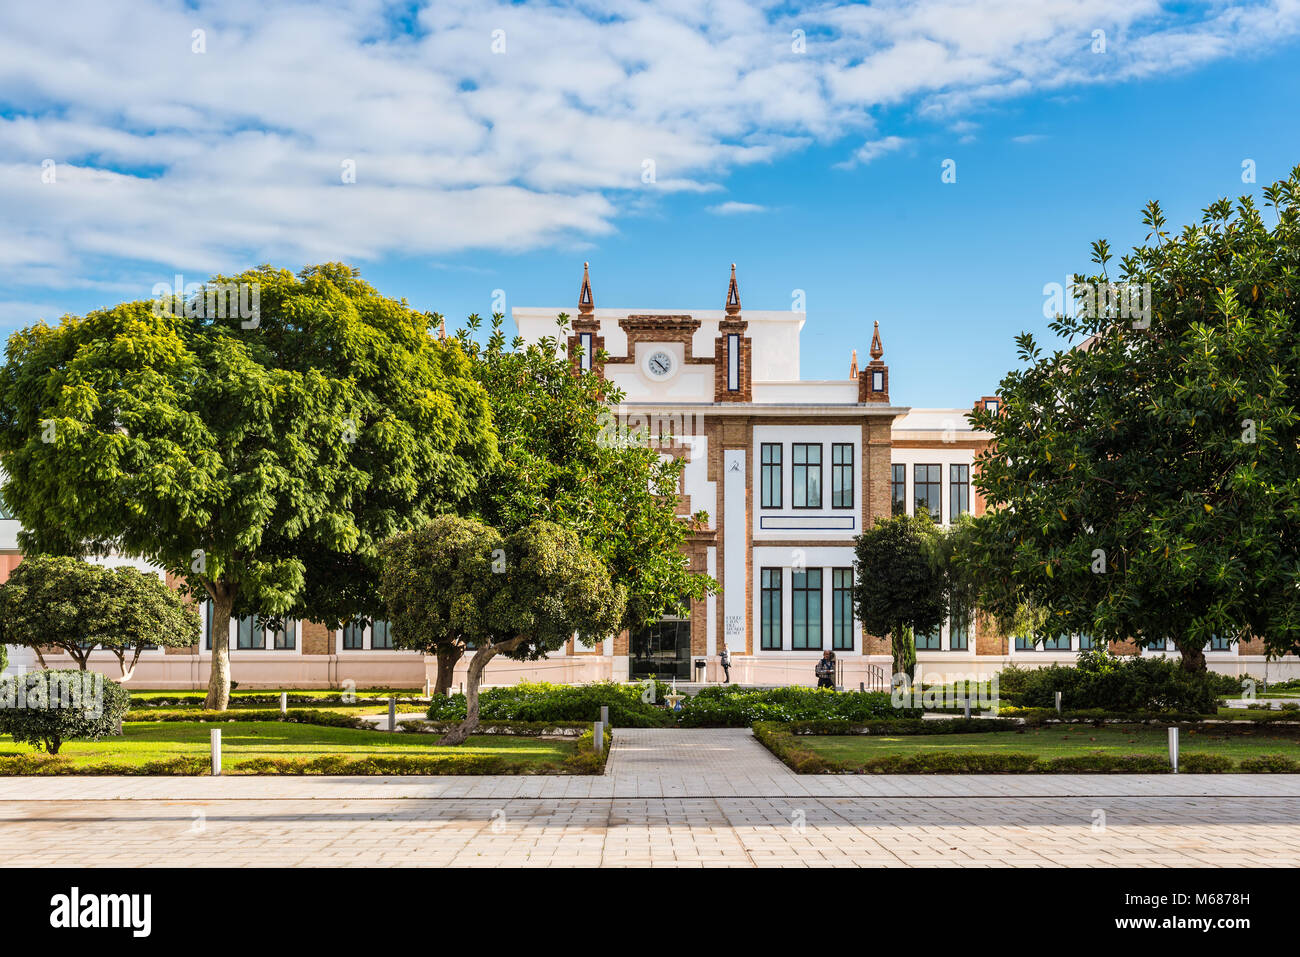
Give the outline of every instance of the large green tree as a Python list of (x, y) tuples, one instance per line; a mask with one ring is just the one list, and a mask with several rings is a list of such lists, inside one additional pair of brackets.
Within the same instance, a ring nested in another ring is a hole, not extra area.
[(430, 317), (377, 294), (348, 267), (332, 263), (293, 274), (267, 267), (213, 282), (212, 287), (259, 290), (254, 316), (216, 307), (207, 292), (180, 302), (132, 302), (20, 331), (10, 338), (0, 384), (0, 452), (5, 458), (4, 500), (23, 525), (23, 549), (76, 555), (113, 552), (150, 559), (181, 578), (192, 595), (213, 602), (212, 665), (207, 707), (225, 708), (229, 694), (229, 616), (290, 614), (333, 620), (379, 610), (375, 556), (379, 541), (463, 500), (496, 457), (487, 399), (460, 347), (430, 335)]
[(42, 667), (46, 667), (43, 649), (53, 647), (71, 656), (81, 670), (86, 671), (90, 654), (97, 649), (113, 653), (118, 660), (123, 682), (131, 678), (142, 651), (149, 647), (184, 647), (196, 644), (200, 633), (199, 617), (193, 607), (156, 574), (124, 566), (110, 568), (69, 557), (32, 555), (24, 558), (0, 589), (0, 642), (34, 649)]
[(927, 513), (914, 516), (903, 515), (877, 519), (873, 527), (863, 532), (855, 541), (855, 613), (868, 633), (891, 636), (894, 675), (905, 674), (913, 678), (916, 660), (914, 636), (915, 632), (928, 633), (941, 626), (949, 611), (949, 583), (941, 535)]
[(1092, 247), (1097, 274), (1076, 276), (1077, 307), (1049, 324), (1071, 347), (1046, 353), (1028, 332), (1017, 338), (1021, 366), (1003, 379), (999, 414), (977, 409), (973, 422), (994, 435), (994, 448), (982, 457), (975, 482), (991, 507), (978, 523), (971, 561), (999, 571), (984, 582), (984, 602), (1005, 620), (1027, 602), (1043, 611), (1040, 637), (1085, 632), (1103, 640), (1174, 641), (1188, 670), (1205, 669), (1203, 648), (1211, 638), (1260, 637), (1272, 654), (1300, 651), (1300, 314), (1299, 167), (1288, 178), (1264, 189), (1263, 211), (1249, 197), (1212, 203), (1196, 223), (1173, 231), (1154, 201), (1143, 213), (1148, 239), (1115, 264), (1105, 241)]
[(428, 524), (384, 543), (381, 590), (390, 614), (394, 643), (427, 650), (453, 642), (474, 648), (466, 676), (467, 718), (439, 742), (459, 745), (479, 726), (479, 687), (484, 666), (499, 653), (518, 660), (536, 659), (563, 646), (573, 635), (590, 640), (608, 635), (624, 617), (627, 590), (613, 581), (601, 558), (582, 545), (576, 533), (549, 522), (536, 522), (506, 534), (476, 521), (443, 515)]
[[(642, 436), (621, 426), (614, 413), (623, 393), (594, 372), (578, 371), (561, 338), (548, 336), (528, 345), (519, 337), (507, 346), (500, 313), (492, 317), (488, 338), (481, 344), (474, 339), (483, 322), (475, 315), (454, 338), (475, 358), (474, 373), (490, 397), (501, 458), (469, 498), (466, 513), (506, 533), (544, 520), (568, 529), (607, 566), (612, 580), (627, 592), (623, 615), (612, 631), (638, 628), (705, 596), (716, 585), (704, 574), (692, 571), (682, 548), (690, 531), (707, 520), (703, 512), (684, 520), (676, 514), (683, 462), (666, 458)], [(439, 665), (436, 693), (447, 693), (455, 664), (465, 653), (464, 643), (449, 637), (436, 648)], [(562, 336), (567, 326), (567, 316), (560, 315), (557, 328)]]

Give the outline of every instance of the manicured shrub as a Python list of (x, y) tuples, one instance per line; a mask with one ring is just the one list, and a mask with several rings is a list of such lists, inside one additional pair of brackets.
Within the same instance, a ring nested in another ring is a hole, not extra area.
[(1283, 754), (1265, 754), (1242, 759), (1239, 764), (1239, 771), (1252, 773), (1295, 773), (1300, 772), (1300, 761)]
[[(485, 722), (517, 721), (522, 722), (591, 722), (599, 719), (601, 706), (608, 706), (611, 725), (617, 727), (659, 727), (671, 725), (674, 717), (661, 705), (670, 688), (662, 682), (656, 682), (654, 696), (647, 695), (648, 687), (642, 683), (623, 684), (612, 682), (602, 682), (585, 685), (560, 685), (541, 682), (522, 682), (512, 686), (490, 688), (480, 693), (480, 719)], [(463, 721), (466, 709), (465, 696), (458, 694), (450, 696), (435, 696), (427, 712), (429, 719), (438, 722)]]
[(1179, 771), (1186, 773), (1225, 773), (1232, 772), (1236, 766), (1232, 759), (1223, 755), (1200, 753), (1186, 753), (1180, 755), (1179, 764)]
[(796, 735), (848, 735), (852, 734), (897, 736), (916, 735), (983, 733), (1020, 730), (1024, 728), (1024, 723), (1011, 719), (970, 719), (932, 720), (904, 719), (884, 719), (855, 722), (843, 720), (824, 720), (796, 721), (785, 725), (790, 733)]
[(1114, 712), (1163, 712), (1168, 711), (1210, 714), (1216, 711), (1216, 700), (1223, 692), (1218, 690), (1220, 675), (1186, 673), (1171, 659), (1112, 655), (1100, 649), (1080, 654), (1076, 667), (1054, 666), (1029, 670), (1013, 677), (1012, 683), (1021, 689), (1015, 694), (1019, 705), (1031, 708), (1055, 708), (1055, 692), (1061, 691), (1063, 707), (1073, 710), (1098, 709)]
[(96, 672), (73, 670), (44, 670), (0, 679), (0, 734), (7, 733), (18, 743), (27, 743), (37, 750), (57, 754), (64, 740), (97, 739), (105, 735), (115, 734), (129, 707), (130, 695), (122, 686)]
[(0, 644), (0, 673), (2, 673), (7, 666), (8, 661), (7, 654), (7, 649), (4, 644)]
[(836, 720), (861, 723), (876, 719), (920, 718), (921, 709), (893, 707), (890, 694), (882, 692), (837, 692), (827, 689), (792, 687), (764, 690), (715, 690), (715, 686), (686, 701), (678, 720), (682, 727), (747, 727), (758, 721), (778, 722)]
[(205, 710), (187, 710), (131, 711), (123, 718), (126, 723), (151, 722), (270, 722), (276, 721), (344, 728), (365, 729), (377, 727), (357, 716), (316, 709), (290, 709), (282, 715), (278, 710), (264, 709), (232, 709), (227, 711)]

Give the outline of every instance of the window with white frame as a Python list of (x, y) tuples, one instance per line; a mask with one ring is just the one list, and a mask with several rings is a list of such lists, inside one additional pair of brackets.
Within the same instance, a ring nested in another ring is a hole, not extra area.
[(761, 650), (781, 650), (783, 646), (782, 623), (782, 588), (783, 568), (761, 568), (760, 614), (761, 626)]
[(832, 443), (831, 477), (832, 481), (832, 508), (841, 509), (851, 509), (854, 505), (854, 446), (850, 443)]
[(970, 466), (966, 464), (955, 464), (950, 464), (950, 520), (955, 521), (961, 514), (970, 512)]
[(782, 460), (783, 446), (779, 443), (762, 443), (760, 451), (761, 508), (782, 508)]
[(941, 476), (941, 467), (936, 464), (915, 464), (914, 469), (913, 496), (915, 503), (915, 514), (920, 514), (927, 509), (935, 524), (942, 523)]
[(821, 483), (822, 449), (821, 444), (811, 443), (793, 443), (792, 448), (792, 507), (798, 508), (818, 509), (822, 507)]
[(832, 649), (838, 651), (851, 651), (854, 646), (853, 582), (854, 578), (853, 568), (833, 568), (832, 573)]
[(822, 571), (819, 567), (792, 572), (792, 650), (822, 650)]

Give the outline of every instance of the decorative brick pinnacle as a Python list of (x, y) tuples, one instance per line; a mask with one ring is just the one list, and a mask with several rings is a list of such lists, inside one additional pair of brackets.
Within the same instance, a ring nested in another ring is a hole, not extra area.
[(883, 349), (879, 333), (879, 324), (878, 321), (874, 323), (873, 339), (871, 345), (870, 354), (873, 360), (880, 360), (883, 355)]
[(725, 311), (729, 317), (738, 315), (741, 309), (741, 305), (736, 278), (736, 266), (732, 262), (730, 273), (730, 279), (726, 302)]
[(590, 282), (589, 273), (589, 263), (584, 262), (584, 273), (579, 298), (579, 311), (580, 315), (589, 317), (593, 315), (594, 311), (594, 298)]

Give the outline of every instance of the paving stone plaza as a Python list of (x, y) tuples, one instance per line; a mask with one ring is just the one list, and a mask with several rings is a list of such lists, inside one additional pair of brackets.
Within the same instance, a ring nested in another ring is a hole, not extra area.
[(746, 730), (618, 730), (604, 776), (414, 777), (65, 777), (0, 779), (0, 859), (10, 866), (514, 866), (1045, 867), (1066, 866), (1293, 867), (1300, 862), (1300, 775), (796, 775), (770, 755)]

